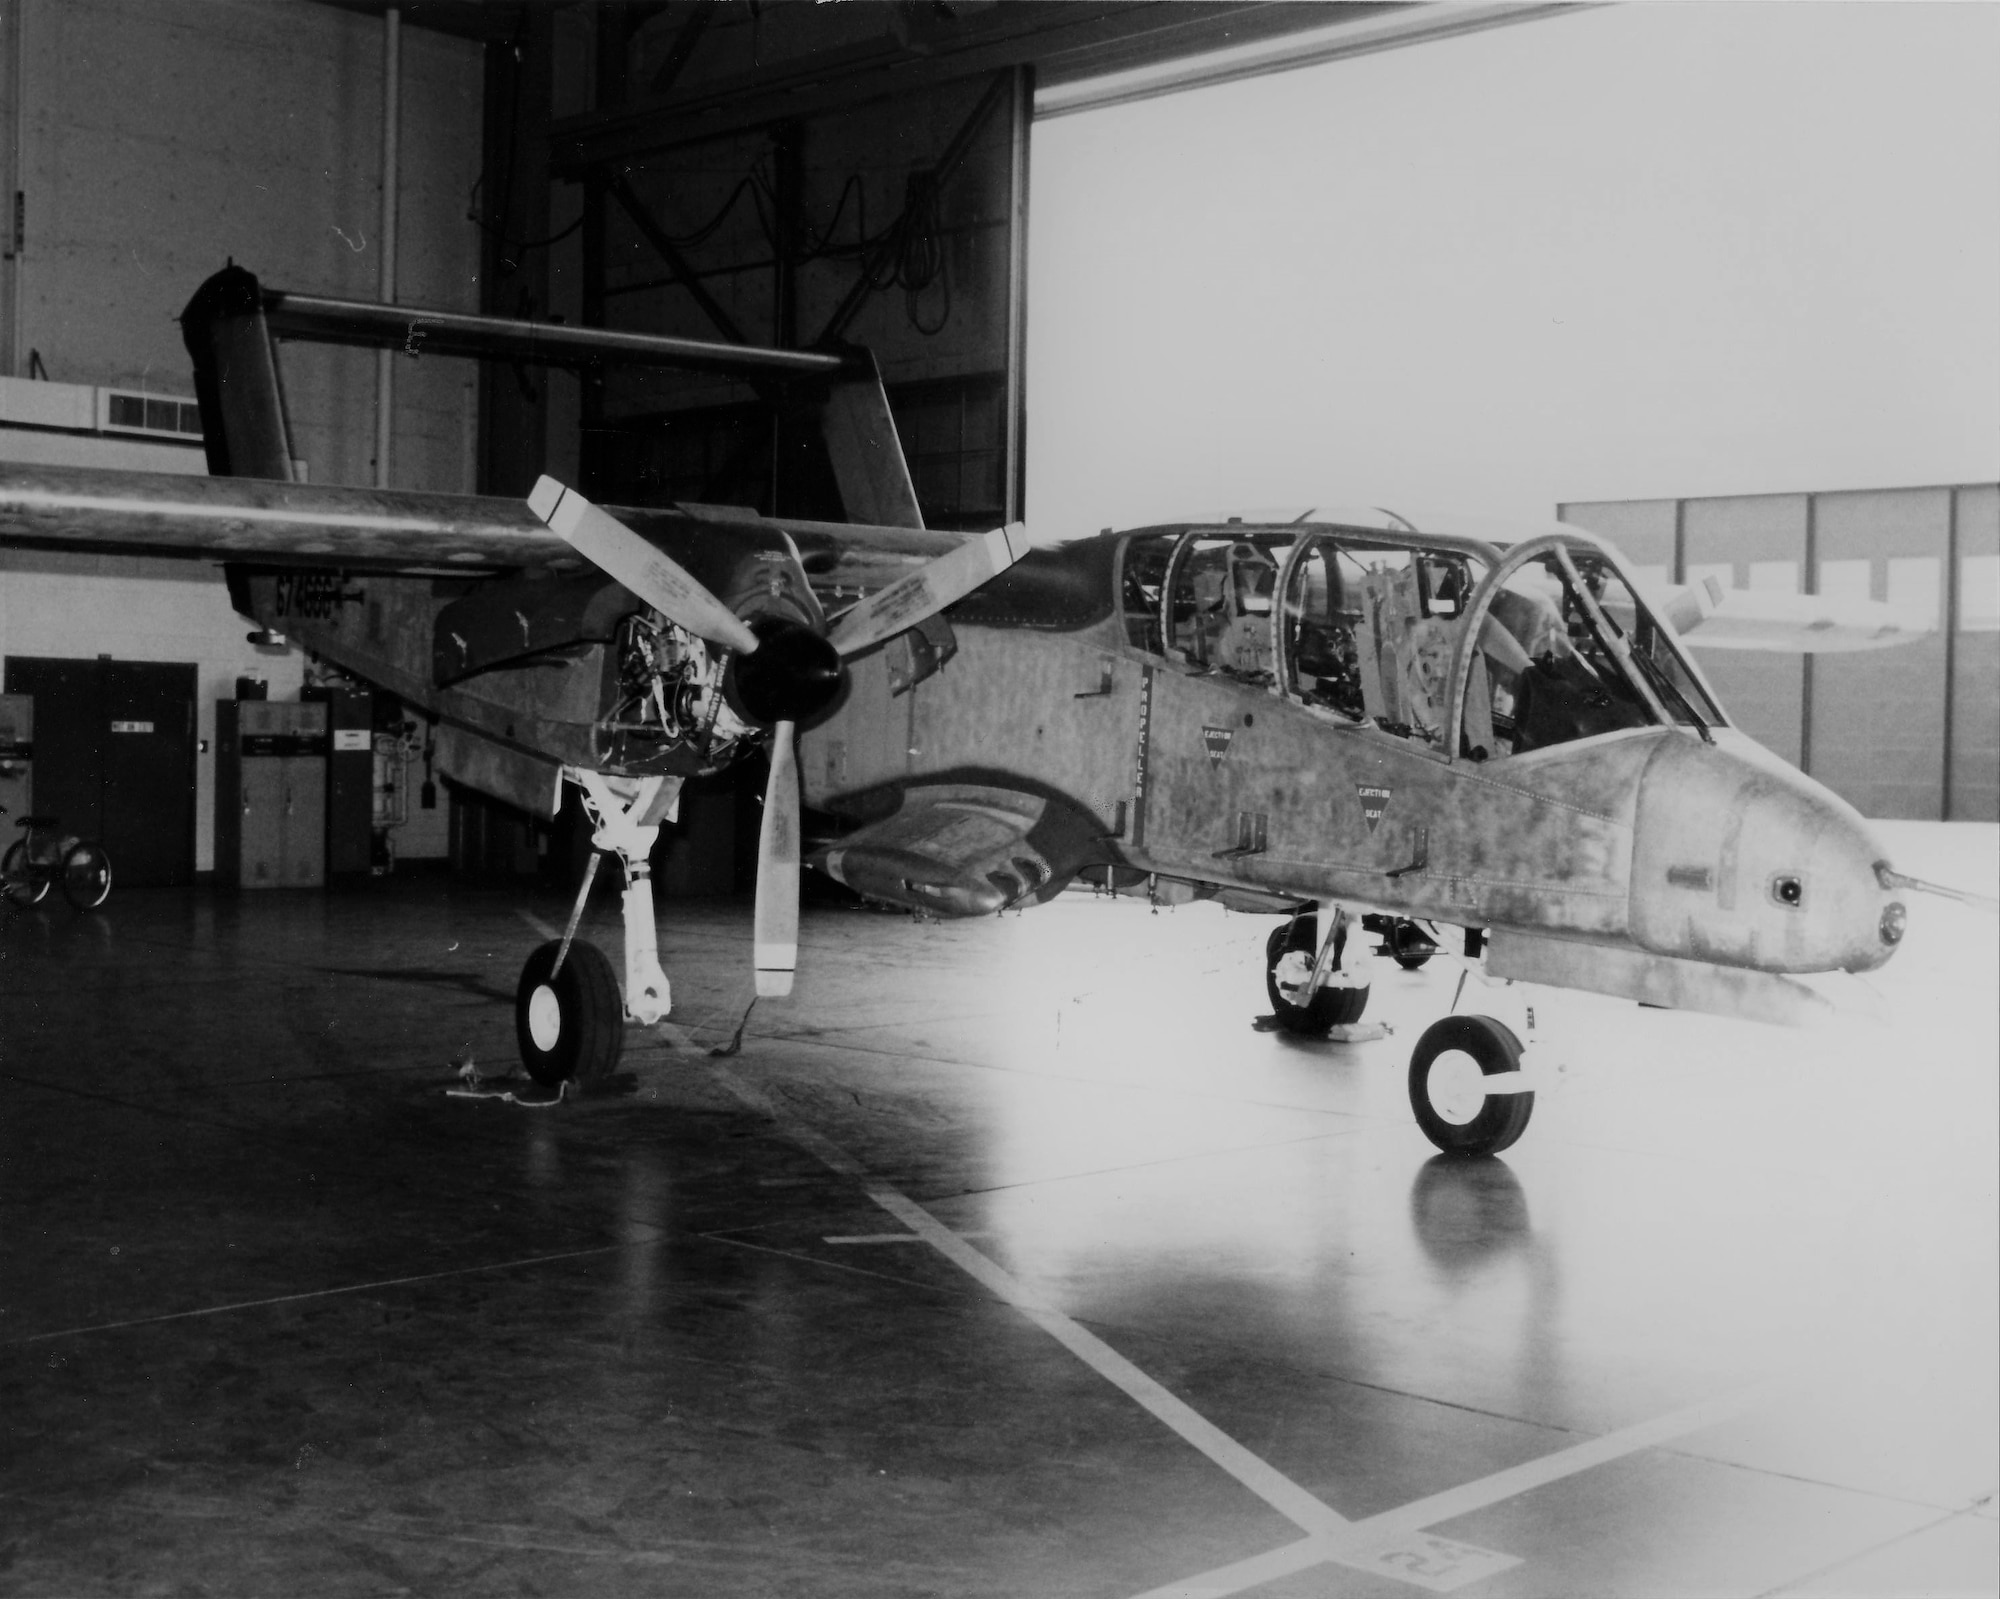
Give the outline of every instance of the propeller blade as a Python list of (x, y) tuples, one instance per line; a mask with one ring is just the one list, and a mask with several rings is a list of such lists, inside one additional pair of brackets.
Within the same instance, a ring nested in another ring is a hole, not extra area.
[(769, 752), (770, 772), (766, 790), (760, 834), (754, 910), (754, 961), (758, 997), (782, 997), (791, 993), (797, 960), (800, 882), (800, 802), (795, 750), (795, 723), (780, 720), (773, 728)]
[(527, 500), (532, 512), (587, 559), (680, 626), (706, 640), (745, 654), (756, 651), (759, 640), (746, 624), (675, 561), (613, 517), (549, 476), (541, 476)]
[(933, 560), (846, 611), (831, 628), (829, 640), (844, 658), (904, 631), (956, 602), (1025, 555), (1029, 548), (1025, 527), (1017, 522), (969, 540), (960, 547)]

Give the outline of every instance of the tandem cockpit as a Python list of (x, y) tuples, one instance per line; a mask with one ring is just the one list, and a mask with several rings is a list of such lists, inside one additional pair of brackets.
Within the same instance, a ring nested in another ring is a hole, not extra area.
[(1346, 513), (1323, 520), (1310, 511), (1300, 521), (1235, 520), (1139, 531), (1126, 537), (1119, 587), (1128, 642), (1181, 670), (1265, 688), (1344, 725), (1375, 728), (1429, 750), (1478, 762), (1515, 756), (1622, 729), (1674, 724), (1705, 738), (1726, 720), (1699, 674), (1611, 551), (1582, 531), (1561, 528), (1511, 542), (1413, 525), (1389, 513)]

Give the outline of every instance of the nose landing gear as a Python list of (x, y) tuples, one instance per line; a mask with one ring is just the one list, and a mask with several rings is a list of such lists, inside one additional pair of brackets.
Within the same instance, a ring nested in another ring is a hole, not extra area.
[(1409, 1070), (1409, 1094), (1416, 1120), (1427, 1137), (1444, 1153), (1472, 1156), (1493, 1155), (1514, 1144), (1526, 1129), (1533, 1110), (1535, 1094), (1522, 1086), (1521, 1044), (1512, 1031), (1492, 1017), (1455, 1014), (1441, 1019), (1425, 1031), (1413, 1052)]
[(541, 945), (530, 955), (516, 987), (516, 1040), (524, 1066), (534, 1080), (550, 1087), (567, 1080), (587, 1085), (610, 1076), (621, 1057), (626, 1019), (650, 1026), (671, 1011), (671, 988), (659, 964), (649, 862), (659, 823), (675, 814), (680, 778), (612, 779), (593, 771), (566, 769), (565, 775), (580, 787), (585, 807), (594, 824), (593, 850), (617, 855), (626, 877), (623, 897), (625, 987), (622, 1002), (615, 970), (601, 949), (575, 937), (602, 855), (592, 853), (563, 937)]

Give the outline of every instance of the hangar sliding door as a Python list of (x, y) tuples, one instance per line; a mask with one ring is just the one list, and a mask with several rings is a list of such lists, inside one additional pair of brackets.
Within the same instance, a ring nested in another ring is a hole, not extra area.
[[(568, 132), (554, 141), (559, 173), (583, 186), (581, 313), (586, 325), (794, 348), (863, 347), (877, 362), (925, 525), (984, 530), (1022, 515), (1027, 169), (1033, 82), (1026, 67), (939, 80), (914, 80), (905, 91), (793, 114), (784, 95), (769, 101), (769, 120), (710, 134), (663, 110)], [(822, 430), (821, 398), (803, 387), (751, 386), (703, 375), (611, 365), (581, 385), (580, 476), (586, 493), (616, 503), (710, 502), (827, 520), (871, 520), (844, 502)], [(503, 370), (488, 376), (486, 411), (519, 403)], [(489, 488), (519, 482), (520, 462), (488, 460)]]
[(7, 692), (31, 695), (35, 703), (35, 798), (38, 812), (58, 816), (64, 831), (100, 841), (110, 856), (117, 882), (123, 886), (190, 884), (194, 875), (195, 732), (196, 667), (192, 664), (9, 657), (5, 664)]

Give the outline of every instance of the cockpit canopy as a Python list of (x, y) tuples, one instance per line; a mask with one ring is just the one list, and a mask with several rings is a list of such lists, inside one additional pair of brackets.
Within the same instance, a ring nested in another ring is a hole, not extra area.
[(1366, 725), (1437, 749), (1475, 760), (1502, 758), (1627, 727), (1682, 725), (1702, 733), (1725, 718), (1671, 633), (1647, 606), (1612, 552), (1586, 535), (1564, 529), (1508, 546), (1468, 537), (1317, 524), (1263, 525), (1227, 523), (1144, 531), (1127, 536), (1122, 554), (1121, 590), (1128, 641), (1192, 674), (1214, 673), (1273, 691), (1352, 725)]

